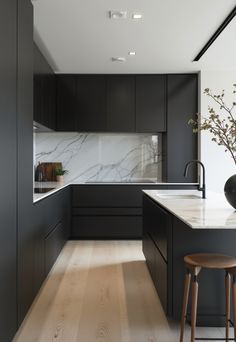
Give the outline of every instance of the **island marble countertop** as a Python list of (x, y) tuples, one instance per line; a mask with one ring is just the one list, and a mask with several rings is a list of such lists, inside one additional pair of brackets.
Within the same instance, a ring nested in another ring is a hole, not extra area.
[(236, 229), (236, 212), (234, 208), (229, 205), (224, 195), (207, 191), (207, 199), (201, 199), (201, 192), (194, 190), (143, 190), (144, 193), (167, 210), (189, 226), (194, 229)]

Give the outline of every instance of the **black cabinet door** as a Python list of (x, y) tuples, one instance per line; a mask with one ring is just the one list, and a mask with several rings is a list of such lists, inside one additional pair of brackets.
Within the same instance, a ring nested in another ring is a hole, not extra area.
[(196, 168), (192, 167), (189, 170), (188, 178), (184, 178), (184, 170), (185, 164), (189, 161), (197, 158), (197, 134), (193, 134), (192, 130), (188, 123), (191, 118), (195, 118), (198, 108), (198, 74), (177, 74), (175, 75), (168, 75), (168, 90), (167, 94), (168, 102), (168, 109), (167, 113), (168, 117), (166, 144), (166, 156), (167, 160), (166, 181), (171, 182), (196, 182), (197, 180)]
[(127, 75), (113, 75), (107, 77), (107, 130), (110, 132), (135, 132), (135, 76)]
[(137, 75), (136, 78), (136, 132), (164, 132), (166, 129), (166, 114), (165, 91), (165, 84), (166, 84), (164, 75)]
[(35, 121), (51, 129), (55, 129), (56, 112), (55, 109), (56, 104), (55, 89), (55, 77), (54, 73), (52, 69), (43, 55), (35, 43), (34, 46), (34, 121)]
[(18, 141), (18, 209), (18, 323), (21, 323), (33, 299), (35, 294), (33, 286), (34, 258), (33, 257), (35, 249), (34, 243), (34, 233), (32, 229), (33, 216), (32, 215), (33, 205), (32, 200), (33, 194), (32, 185), (33, 163), (33, 138), (32, 134), (33, 116), (33, 8), (30, 0), (20, 0), (18, 3), (18, 64), (17, 87)]
[(56, 90), (56, 109), (57, 113), (56, 118), (56, 131), (77, 131), (77, 103), (78, 99), (77, 98), (76, 79), (76, 75), (72, 75), (66, 74), (68, 75), (56, 75), (56, 82), (57, 85)]
[(57, 130), (62, 131), (98, 132), (106, 131), (106, 80), (105, 76), (99, 75), (57, 75)]
[(0, 287), (0, 341), (11, 342), (16, 330), (16, 0), (2, 0), (0, 3), (0, 39), (1, 43), (0, 64), (0, 156), (4, 175), (0, 178), (0, 216), (1, 220), (0, 227), (0, 249), (1, 253), (0, 262), (0, 272), (1, 276)]
[(97, 132), (106, 131), (106, 80), (105, 76), (101, 75), (77, 75), (76, 78), (76, 96), (77, 100), (76, 105), (77, 105), (76, 112), (76, 130), (84, 132)]

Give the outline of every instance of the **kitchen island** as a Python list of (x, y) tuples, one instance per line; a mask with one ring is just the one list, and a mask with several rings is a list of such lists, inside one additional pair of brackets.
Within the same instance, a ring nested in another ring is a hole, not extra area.
[[(207, 199), (201, 199), (201, 192), (193, 190), (144, 190), (143, 199), (143, 250), (150, 273), (164, 309), (167, 315), (177, 320), (180, 319), (182, 303), (183, 289), (185, 270), (183, 259), (185, 255), (195, 253), (219, 253), (231, 255), (236, 257), (236, 212), (227, 202), (223, 195), (212, 193), (207, 193)], [(224, 271), (212, 270), (202, 270), (199, 277), (198, 325), (219, 326), (224, 325), (224, 313), (225, 309), (224, 298)]]

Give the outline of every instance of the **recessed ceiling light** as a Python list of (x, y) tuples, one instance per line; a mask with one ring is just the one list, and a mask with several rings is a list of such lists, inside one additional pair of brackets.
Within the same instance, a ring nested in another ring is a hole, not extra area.
[(111, 10), (110, 9), (109, 14), (110, 19), (126, 19), (127, 17), (127, 11), (126, 11)]
[(123, 57), (112, 57), (112, 62), (124, 62), (127, 60)]
[(133, 13), (132, 18), (133, 19), (138, 20), (143, 18), (141, 17), (143, 17), (141, 13)]
[(136, 52), (134, 51), (130, 51), (128, 54), (131, 56), (135, 56), (136, 54)]

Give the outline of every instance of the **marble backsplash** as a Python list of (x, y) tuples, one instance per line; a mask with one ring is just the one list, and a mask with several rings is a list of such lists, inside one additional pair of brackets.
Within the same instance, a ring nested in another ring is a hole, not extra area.
[(34, 161), (36, 166), (40, 162), (62, 162), (63, 168), (69, 171), (65, 178), (65, 182), (121, 182), (138, 181), (148, 179), (155, 181), (161, 181), (162, 176), (161, 173), (162, 168), (161, 153), (161, 135), (139, 134), (105, 134), (65, 133), (52, 132), (48, 133), (34, 133)]

